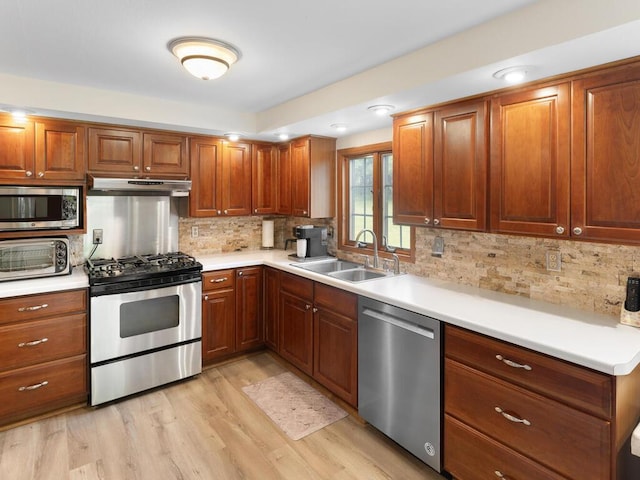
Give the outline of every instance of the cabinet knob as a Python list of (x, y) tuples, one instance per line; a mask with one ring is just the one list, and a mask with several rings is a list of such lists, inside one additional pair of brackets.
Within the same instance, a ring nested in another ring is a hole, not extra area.
[(574, 235), (581, 235), (583, 232), (581, 228), (579, 227), (574, 227), (572, 231)]
[(308, 213), (305, 209), (303, 212), (303, 215), (307, 215)]
[(311, 305), (307, 304), (305, 306), (306, 311), (307, 310), (311, 309)]
[(203, 298), (204, 300), (208, 300), (209, 298), (209, 296), (208, 295), (204, 295)]
[(135, 171), (139, 171), (139, 166), (134, 166), (133, 169)]
[(243, 276), (244, 272), (243, 271), (239, 271), (238, 274), (238, 276)]
[(254, 209), (254, 213), (258, 213), (258, 209), (256, 209), (258, 208)]
[(425, 218), (424, 223), (428, 225), (428, 223), (429, 225), (431, 221), (430, 218)]
[(560, 235), (564, 233), (565, 232), (565, 228), (562, 226), (558, 225), (555, 229), (555, 232)]
[(34, 174), (33, 173), (32, 171), (26, 171), (25, 174), (25, 176), (30, 177)]
[(221, 215), (221, 211), (219, 210), (217, 210), (217, 215)]
[(317, 313), (318, 312), (318, 308), (315, 307), (312, 309), (313, 313)]
[(438, 219), (434, 219), (433, 223), (435, 224), (433, 225), (438, 225), (440, 224), (440, 220)]
[(224, 211), (225, 216), (226, 215), (228, 214), (228, 210), (226, 208)]
[(148, 173), (149, 172), (151, 171), (151, 167), (150, 166), (146, 166), (145, 169)]
[(37, 176), (39, 177), (37, 178), (42, 178), (44, 177), (44, 173), (42, 172), (38, 172)]

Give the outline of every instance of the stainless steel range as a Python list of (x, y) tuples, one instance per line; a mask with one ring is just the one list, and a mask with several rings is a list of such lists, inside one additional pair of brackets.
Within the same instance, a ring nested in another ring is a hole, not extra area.
[(201, 373), (201, 275), (202, 265), (193, 258), (180, 252), (162, 254), (137, 255), (118, 259), (87, 260), (86, 268), (89, 276), (90, 318), (91, 405), (93, 406)]

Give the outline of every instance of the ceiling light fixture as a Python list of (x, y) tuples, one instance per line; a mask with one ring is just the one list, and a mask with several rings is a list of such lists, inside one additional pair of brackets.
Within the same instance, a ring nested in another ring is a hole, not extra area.
[(184, 37), (171, 41), (168, 46), (169, 50), (178, 58), (185, 69), (195, 77), (205, 80), (215, 79), (220, 77), (226, 73), (230, 66), (236, 62), (240, 57), (240, 52), (232, 46), (222, 41), (207, 38), (195, 37)]
[(283, 133), (278, 133), (274, 134), (277, 135), (280, 140), (284, 141), (289, 139), (289, 134), (287, 133), (281, 132)]
[(334, 123), (329, 126), (339, 132), (345, 132), (347, 129), (347, 124), (343, 123)]
[(498, 79), (503, 80), (508, 83), (518, 83), (523, 81), (532, 67), (530, 66), (513, 66), (495, 72), (493, 76)]
[(382, 116), (391, 111), (395, 108), (393, 105), (383, 104), (378, 104), (380, 105), (375, 105), (368, 107), (368, 110), (374, 112), (377, 116)]
[(234, 142), (239, 140), (241, 134), (233, 132), (229, 132), (224, 134), (226, 138), (230, 141)]

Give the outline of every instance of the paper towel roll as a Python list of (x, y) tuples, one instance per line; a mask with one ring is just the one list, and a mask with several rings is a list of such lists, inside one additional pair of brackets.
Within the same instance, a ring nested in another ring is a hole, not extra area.
[(274, 220), (262, 220), (262, 248), (274, 248)]

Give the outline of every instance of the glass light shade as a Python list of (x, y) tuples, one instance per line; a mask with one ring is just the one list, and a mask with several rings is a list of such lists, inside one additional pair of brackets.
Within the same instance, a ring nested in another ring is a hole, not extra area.
[(224, 74), (232, 64), (238, 60), (239, 56), (239, 52), (233, 47), (221, 41), (211, 39), (192, 37), (175, 40), (169, 44), (169, 48), (174, 55), (179, 59), (186, 70), (193, 75), (197, 77), (205, 80), (218, 78)]

